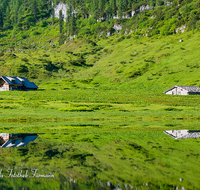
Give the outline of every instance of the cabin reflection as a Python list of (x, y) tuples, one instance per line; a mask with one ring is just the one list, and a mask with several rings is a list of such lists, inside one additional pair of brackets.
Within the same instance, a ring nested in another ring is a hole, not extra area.
[(26, 146), (30, 141), (34, 141), (38, 136), (36, 133), (15, 133), (17, 134), (13, 133), (0, 133), (0, 148), (9, 147), (17, 147)]

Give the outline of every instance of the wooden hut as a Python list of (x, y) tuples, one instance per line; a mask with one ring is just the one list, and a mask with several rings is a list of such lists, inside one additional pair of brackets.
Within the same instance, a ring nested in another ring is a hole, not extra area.
[(194, 86), (177, 86), (177, 85), (169, 89), (164, 92), (165, 94), (176, 95), (200, 95), (200, 87)]
[(28, 81), (25, 77), (9, 77), (1, 76), (0, 79), (0, 91), (10, 91), (17, 90), (22, 91), (37, 90), (38, 87), (32, 82)]

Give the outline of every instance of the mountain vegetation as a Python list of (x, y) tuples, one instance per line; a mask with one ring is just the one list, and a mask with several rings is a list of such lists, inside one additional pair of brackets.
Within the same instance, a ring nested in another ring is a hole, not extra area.
[[(76, 80), (85, 80), (99, 85), (107, 82), (119, 85), (123, 83), (127, 84), (131, 83), (140, 85), (163, 84), (173, 85), (179, 82), (183, 85), (200, 85), (200, 83), (196, 74), (199, 70), (198, 44), (199, 34), (200, 0), (173, 1), (164, 1), (108, 0), (61, 1), (57, 0), (53, 2), (45, 0), (8, 0), (10, 1), (1, 0), (0, 5), (0, 61), (1, 75), (24, 76), (39, 84), (43, 81), (47, 79), (61, 80), (65, 78)], [(58, 3), (66, 7), (66, 16), (64, 19), (63, 10), (57, 8)], [(190, 72), (189, 81), (180, 76), (185, 75)], [(59, 12), (56, 16), (56, 11)], [(166, 81), (171, 81), (170, 84)]]
[(44, 173), (52, 172), (56, 174), (54, 179), (38, 178), (1, 178), (2, 189), (29, 189), (38, 186), (34, 189), (108, 189), (139, 189), (199, 189), (200, 185), (199, 162), (199, 139), (188, 139), (176, 140), (164, 134), (163, 131), (185, 129), (198, 131), (199, 127), (200, 100), (198, 96), (167, 96), (163, 92), (175, 85), (183, 85), (200, 86), (200, 31), (200, 0), (94, 0), (56, 0), (52, 2), (45, 0), (0, 0), (0, 75), (26, 77), (39, 86), (38, 91), (16, 91), (0, 92), (0, 127), (1, 133), (39, 133), (39, 138), (25, 147), (19, 148), (2, 149), (0, 163), (1, 175), (8, 175), (6, 169), (12, 168), (30, 172), (33, 167)]
[[(80, 33), (88, 35), (88, 33), (93, 35), (99, 31), (102, 31), (103, 27), (97, 20), (106, 21), (106, 25), (111, 26), (116, 15), (120, 19), (131, 17), (134, 13), (134, 17), (130, 19), (120, 20), (117, 22), (125, 22), (125, 29), (133, 29), (139, 33), (143, 30), (147, 30), (148, 35), (162, 34), (167, 35), (175, 33), (176, 28), (186, 25), (188, 30), (193, 30), (199, 27), (200, 0), (189, 0), (163, 1), (159, 0), (155, 1), (151, 0), (152, 1), (122, 0), (86, 0), (82, 1), (68, 0), (62, 1), (56, 0), (52, 2), (45, 0), (16, 0), (18, 1), (10, 0), (1, 0), (0, 5), (0, 25), (1, 29), (5, 29), (26, 30), (40, 21), (43, 27), (50, 23), (46, 21), (51, 15), (54, 19), (54, 9), (59, 2), (66, 3), (67, 7), (66, 13), (67, 17), (66, 22), (66, 31), (70, 34), (76, 34)], [(141, 6), (149, 6), (145, 8), (141, 9)], [(109, 30), (109, 27), (105, 29)]]

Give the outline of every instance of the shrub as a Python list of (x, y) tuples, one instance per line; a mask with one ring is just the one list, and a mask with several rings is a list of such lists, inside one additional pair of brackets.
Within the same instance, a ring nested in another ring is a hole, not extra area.
[(46, 20), (43, 20), (40, 25), (42, 27), (46, 27), (48, 24)]
[(20, 65), (16, 67), (16, 71), (19, 73), (24, 73), (28, 72), (28, 67), (24, 65)]
[(27, 63), (29, 60), (26, 58), (21, 58), (21, 61), (23, 61)]
[(168, 108), (163, 109), (166, 111), (182, 111), (184, 109), (180, 109), (172, 107), (168, 107)]
[(41, 33), (37, 31), (33, 31), (32, 34), (33, 35), (37, 35), (41, 34)]
[(2, 50), (0, 53), (0, 57), (3, 56), (4, 56), (4, 52)]
[(21, 37), (23, 39), (25, 39), (29, 36), (26, 34), (22, 34)]

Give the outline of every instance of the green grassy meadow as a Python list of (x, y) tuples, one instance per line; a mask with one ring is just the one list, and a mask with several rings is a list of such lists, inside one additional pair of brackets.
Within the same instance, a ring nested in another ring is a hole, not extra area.
[[(39, 87), (37, 91), (0, 91), (0, 133), (38, 133), (38, 138), (24, 147), (0, 149), (0, 190), (23, 190), (59, 190), (121, 190), (144, 189), (189, 190), (200, 189), (200, 139), (182, 139), (176, 140), (165, 134), (165, 130), (200, 130), (200, 96), (177, 96), (165, 95), (164, 91), (176, 85), (185, 86), (200, 86), (200, 23), (199, 19), (200, 7), (200, 0), (178, 1), (123, 1), (115, 0), (99, 1), (95, 0), (89, 1), (61, 1), (69, 5), (70, 11), (66, 8), (67, 14), (67, 22), (62, 21), (62, 14), (59, 18), (49, 17), (54, 13), (53, 9), (61, 0), (52, 2), (43, 0), (39, 1), (31, 0), (17, 1), (1, 0), (0, 5), (0, 76), (25, 77)], [(33, 177), (34, 168), (42, 175), (48, 175), (52, 173), (55, 177)], [(122, 13), (124, 16), (133, 15), (129, 18), (122, 18)], [(28, 177), (19, 176), (28, 172)], [(9, 171), (13, 171), (13, 177), (9, 176)], [(121, 19), (113, 19), (116, 14)], [(123, 30), (115, 29), (116, 25)]]
[[(33, 142), (24, 147), (16, 148), (7, 148), (1, 149), (0, 167), (4, 173), (9, 168), (26, 171), (26, 169), (37, 168), (43, 173), (54, 172), (55, 178), (0, 178), (2, 189), (36, 189), (115, 189), (119, 183), (121, 189), (131, 189), (131, 187), (141, 189), (174, 189), (178, 188), (193, 189), (200, 189), (199, 139), (188, 139), (176, 140), (162, 133), (166, 130), (186, 129), (191, 130), (200, 130), (200, 96), (176, 96), (164, 95), (164, 91), (176, 85), (183, 85), (200, 86), (199, 74), (200, 68), (199, 31), (188, 32), (166, 36), (157, 35), (152, 37), (141, 36), (136, 34), (124, 35), (119, 34), (102, 39), (77, 38), (59, 46), (58, 42), (59, 26), (49, 26), (41, 28), (36, 27), (24, 32), (29, 33), (30, 38), (18, 40), (15, 49), (5, 46), (1, 46), (0, 59), (1, 76), (23, 76), (36, 83), (39, 87), (38, 91), (20, 92), (21, 91), (0, 92), (0, 133), (38, 133), (39, 137)], [(1, 38), (1, 43), (12, 41), (12, 31), (6, 31)], [(36, 36), (31, 34), (37, 28), (39, 32)], [(54, 47), (49, 44), (49, 40), (53, 41)], [(16, 34), (17, 40), (22, 34)], [(180, 38), (184, 42), (179, 42)], [(109, 187), (108, 182), (112, 183)]]
[[(162, 132), (166, 130), (181, 129), (199, 130), (200, 109), (198, 96), (172, 96), (143, 90), (142, 93), (132, 90), (125, 90), (110, 86), (109, 90), (103, 86), (94, 88), (93, 85), (86, 84), (79, 88), (80, 83), (75, 81), (76, 87), (67, 86), (67, 89), (63, 89), (61, 81), (56, 89), (49, 89), (50, 85), (45, 84), (41, 85), (41, 90), (34, 92), (22, 92), (18, 91), (8, 92), (1, 92), (0, 99), (0, 131), (3, 133), (14, 133), (29, 132), (38, 133), (39, 137), (33, 142), (22, 148), (5, 148), (1, 150), (1, 155), (0, 164), (4, 171), (9, 167), (17, 168), (21, 167), (25, 169), (34, 167), (55, 173), (55, 177), (48, 179), (39, 178), (37, 179), (14, 179), (8, 183), (5, 182), (5, 187), (14, 186), (18, 188), (26, 186), (27, 188), (36, 187), (45, 189), (49, 188), (56, 189), (60, 187), (68, 189), (72, 188), (83, 189), (103, 189), (99, 180), (104, 184), (104, 189), (113, 189), (107, 185), (108, 180), (115, 186), (119, 184), (123, 189), (125, 184), (144, 189), (148, 186), (151, 189), (172, 189), (175, 187), (183, 187), (186, 189), (199, 188), (199, 139), (189, 139), (175, 140)], [(52, 181), (53, 186), (49, 187), (47, 181)], [(70, 178), (75, 179), (76, 183), (69, 182)], [(2, 181), (8, 180), (3, 178)]]

